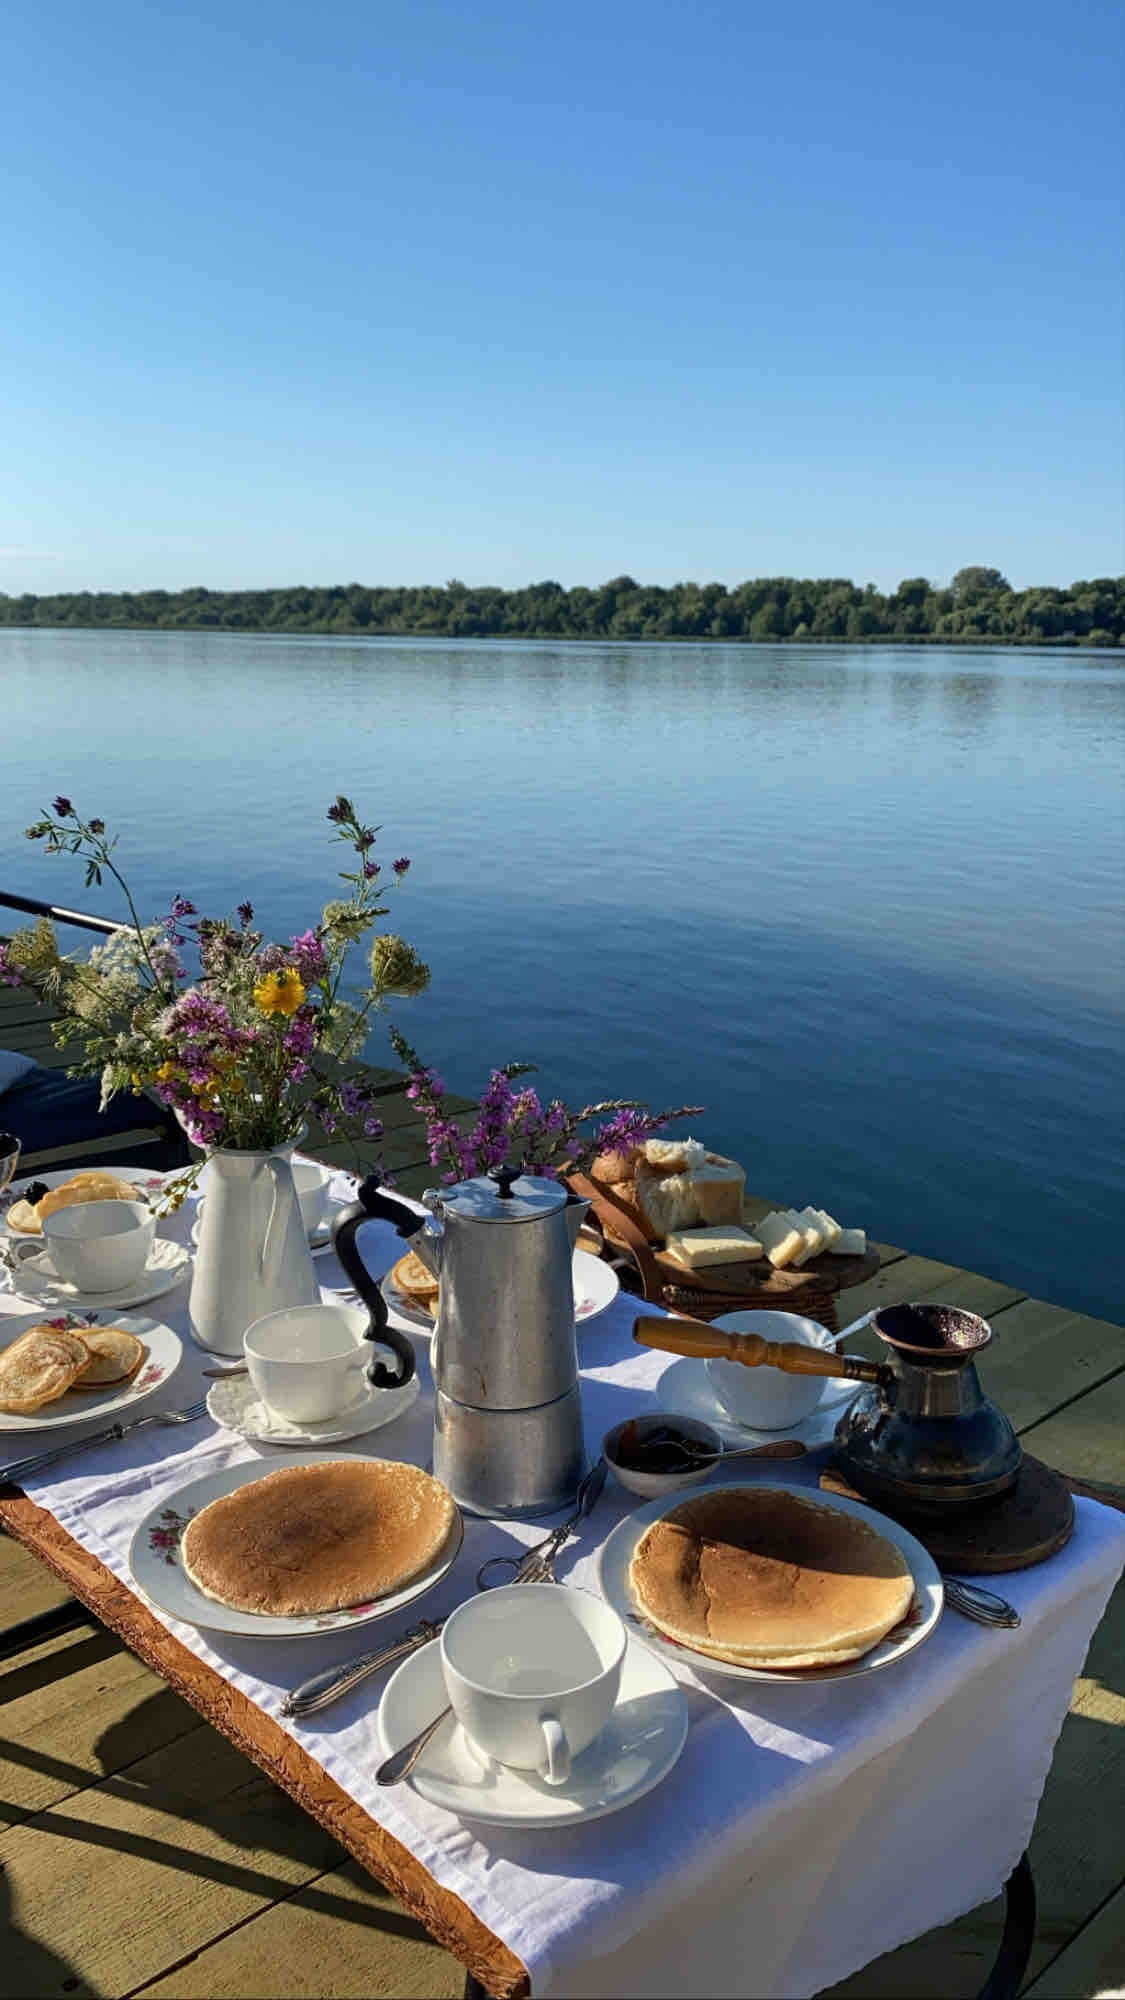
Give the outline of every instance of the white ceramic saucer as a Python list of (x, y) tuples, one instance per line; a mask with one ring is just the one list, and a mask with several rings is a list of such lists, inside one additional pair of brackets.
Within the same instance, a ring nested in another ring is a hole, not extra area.
[[(675, 1765), (687, 1738), (688, 1714), (685, 1695), (670, 1672), (640, 1641), (630, 1636), (617, 1705), (604, 1733), (575, 1761), (567, 1784), (552, 1788), (531, 1772), (520, 1772), (485, 1759), (451, 1715), (427, 1746), (409, 1780), (421, 1796), (463, 1818), (499, 1825), (528, 1828), (564, 1827), (619, 1811), (653, 1789)], [(406, 1659), (386, 1685), (377, 1719), (386, 1756), (405, 1743), (447, 1704), (440, 1662), (440, 1644), (435, 1641)]]
[(207, 1397), (208, 1412), (214, 1421), (248, 1439), (280, 1446), (311, 1446), (345, 1441), (389, 1424), (413, 1405), (421, 1391), (417, 1374), (403, 1387), (387, 1389), (368, 1384), (364, 1393), (344, 1411), (314, 1423), (297, 1424), (267, 1408), (247, 1375), (236, 1375), (214, 1383)]
[(709, 1424), (730, 1447), (773, 1441), (783, 1437), (798, 1440), (810, 1450), (831, 1442), (840, 1417), (859, 1391), (855, 1382), (827, 1380), (821, 1401), (809, 1416), (799, 1423), (779, 1429), (754, 1428), (738, 1424), (717, 1397), (704, 1360), (683, 1357), (666, 1368), (655, 1388), (659, 1407), (667, 1413), (693, 1417)]
[(11, 1288), (15, 1295), (31, 1302), (74, 1311), (118, 1311), (153, 1300), (173, 1289), (188, 1274), (191, 1258), (187, 1247), (168, 1238), (154, 1239), (151, 1255), (142, 1275), (133, 1285), (111, 1292), (82, 1291), (55, 1273), (49, 1250), (45, 1248), (9, 1267)]

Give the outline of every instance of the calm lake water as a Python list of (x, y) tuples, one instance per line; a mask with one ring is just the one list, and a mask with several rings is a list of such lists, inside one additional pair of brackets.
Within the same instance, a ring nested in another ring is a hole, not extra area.
[(1121, 1142), (1125, 940), (1120, 899), (1125, 842), (1125, 664), (1118, 655), (1022, 651), (398, 641), (0, 631), (4, 724), (0, 886), (117, 914), (109, 896), (83, 892), (78, 866), (25, 843), (21, 829), (58, 790), (121, 832), (119, 855), (149, 912), (179, 889), (214, 911), (250, 895), (264, 924), (282, 936), (313, 921), (340, 865), (322, 812), (339, 789), (384, 828), (378, 853), (414, 859), (390, 921), (422, 949), (435, 971), (431, 994), (398, 1010), (401, 1023), (455, 1088), (477, 1095), (492, 1064), (521, 1057), (541, 1065), (539, 1084), (579, 1102), (607, 1094), (707, 1104), (698, 1133), (745, 1162), (751, 1189), (816, 1204), (887, 1239), (1113, 1320), (1125, 1319), (1125, 1164)]

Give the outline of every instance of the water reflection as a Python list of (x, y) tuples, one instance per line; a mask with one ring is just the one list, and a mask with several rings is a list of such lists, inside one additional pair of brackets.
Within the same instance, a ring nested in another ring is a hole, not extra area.
[(709, 1103), (708, 1136), (745, 1154), (752, 1186), (845, 1210), (883, 1235), (1118, 1317), (1121, 1271), (1060, 1268), (1058, 1244), (1099, 1215), (1112, 1242), (1123, 1179), (1114, 1162), (1112, 1059), (1121, 1055), (1125, 957), (1116, 900), (1125, 845), (1125, 671), (1102, 656), (869, 647), (373, 642), (250, 635), (0, 633), (5, 698), (4, 885), (84, 902), (80, 881), (22, 841), (21, 827), (60, 788), (123, 830), (122, 853), (150, 909), (181, 888), (211, 907), (230, 907), (248, 886), (269, 928), (302, 928), (331, 887), (335, 857), (319, 816), (337, 789), (349, 790), (416, 866), (392, 919), (435, 963), (435, 989), (412, 1015), (421, 1039), (461, 1088), (478, 1088), (491, 1062), (516, 1055), (544, 1063), (544, 1081), (577, 1097), (619, 1090)]

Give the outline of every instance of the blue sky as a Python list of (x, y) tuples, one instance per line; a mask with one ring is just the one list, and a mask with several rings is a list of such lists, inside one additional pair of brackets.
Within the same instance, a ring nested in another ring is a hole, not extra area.
[(0, 590), (468, 581), (593, 583), (625, 571), (651, 582), (785, 574), (946, 580), (964, 562), (997, 563), (1017, 586), (1118, 572), (1124, 567), (1120, 83), (1118, 9), (1086, 0), (960, 0), (932, 14), (869, 0), (762, 9), (740, 0), (476, 0), (462, 7), (403, 0), (318, 6), (17, 0), (4, 25), (5, 108), (0, 143), (6, 305), (0, 316)]

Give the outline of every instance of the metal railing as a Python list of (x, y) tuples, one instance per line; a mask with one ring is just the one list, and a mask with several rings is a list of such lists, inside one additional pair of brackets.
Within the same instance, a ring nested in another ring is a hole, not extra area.
[(34, 898), (13, 893), (0, 891), (0, 906), (35, 916), (45, 917), (54, 921), (101, 934), (112, 935), (127, 927), (117, 922), (75, 911)]

